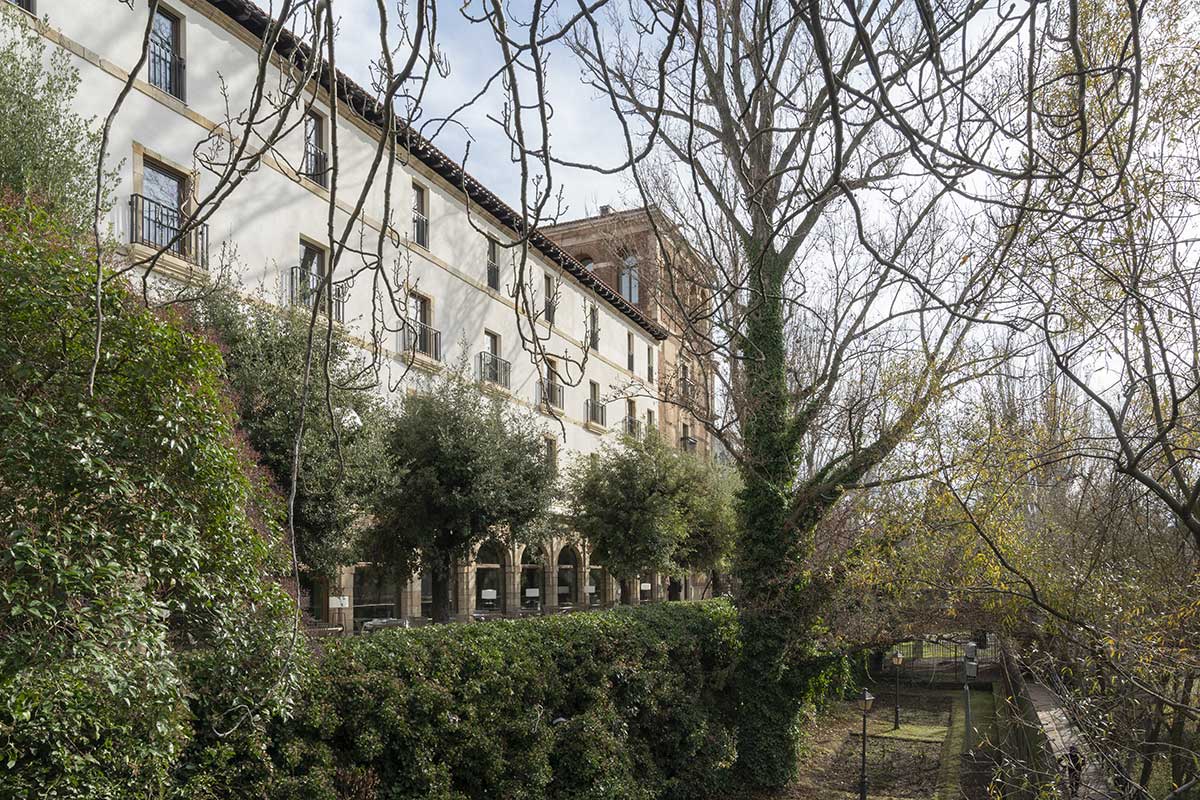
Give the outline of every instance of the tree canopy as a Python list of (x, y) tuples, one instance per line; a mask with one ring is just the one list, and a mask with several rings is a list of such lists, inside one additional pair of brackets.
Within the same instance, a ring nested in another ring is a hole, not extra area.
[(289, 568), (280, 547), (280, 506), (235, 435), (235, 420), (221, 380), (221, 360), (216, 348), (140, 306), (115, 280), (104, 284), (100, 297), (105, 320), (93, 395), (87, 392), (95, 344), (93, 253), (72, 221), (10, 196), (0, 209), (0, 418), (0, 734), (0, 760), (6, 764), (5, 783), (14, 796), (33, 796), (54, 785), (60, 797), (159, 796), (181, 751), (283, 707), (291, 678), (293, 605), (277, 579)]
[(291, 482), (296, 434), (304, 411), (292, 525), (299, 559), (308, 568), (329, 575), (339, 566), (359, 560), (357, 537), (375, 485), (384, 468), (382, 436), (387, 413), (376, 386), (376, 376), (355, 356), (351, 345), (336, 332), (326, 343), (320, 336), (314, 344), (313, 388), (307, 394), (307, 405), (302, 409), (304, 363), (308, 349), (308, 316), (238, 298), (231, 290), (221, 290), (204, 295), (197, 307), (198, 322), (215, 337), (224, 354), (225, 372), (237, 408), (239, 423), (257, 456), (285, 497)]
[(433, 612), (435, 621), (447, 621), (450, 612), (450, 572), (454, 560), (467, 558), (473, 548), (490, 536), (534, 538), (547, 517), (555, 475), (546, 453), (545, 433), (533, 413), (508, 410), (500, 399), (488, 396), (459, 369), (449, 369), (425, 391), (406, 396), (386, 433), (386, 473), (372, 505), (373, 518), (368, 535), (368, 553), (382, 563), (391, 565), (404, 577), (422, 568), (430, 570), (433, 582)]

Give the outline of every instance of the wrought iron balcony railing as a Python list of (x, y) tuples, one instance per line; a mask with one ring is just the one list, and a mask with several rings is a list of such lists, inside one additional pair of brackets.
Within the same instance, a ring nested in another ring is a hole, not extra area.
[(510, 387), (511, 366), (510, 362), (488, 351), (478, 353), (477, 363), (479, 379), (506, 389)]
[(181, 100), (186, 102), (185, 81), (185, 63), (183, 58), (176, 53), (172, 45), (158, 38), (151, 38), (148, 59), (148, 72), (149, 82), (154, 86)]
[(164, 251), (203, 268), (208, 268), (208, 224), (196, 224), (188, 225), (186, 216), (178, 209), (158, 202), (139, 194), (133, 194), (130, 198), (131, 225), (131, 243), (146, 245)]
[(548, 381), (542, 380), (538, 382), (538, 392), (537, 400), (539, 405), (547, 405), (560, 410), (564, 407), (564, 386), (552, 380)]
[(585, 407), (587, 421), (600, 426), (606, 426), (606, 408), (604, 404), (590, 398), (586, 400)]
[[(290, 271), (289, 288), (289, 303), (294, 306), (311, 309), (320, 294), (322, 276), (301, 266), (293, 266)], [(334, 321), (344, 324), (347, 289), (345, 285), (336, 284), (327, 289), (329, 298), (320, 312), (331, 316)]]
[(642, 421), (636, 418), (626, 416), (622, 422), (623, 429), (625, 434), (634, 437), (641, 438), (643, 427)]
[(36, 14), (36, 5), (35, 0), (9, 0), (16, 6), (31, 14)]
[(441, 332), (426, 324), (413, 320), (405, 320), (402, 328), (398, 333), (398, 347), (401, 352), (418, 354), (434, 361), (441, 362)]
[(690, 436), (682, 436), (680, 439), (680, 449), (690, 453), (696, 452), (697, 446), (697, 438)]
[(428, 249), (429, 245), (429, 223), (428, 219), (424, 214), (414, 211), (413, 216), (413, 227), (412, 238), (421, 247)]
[(489, 261), (487, 265), (487, 283), (489, 288), (493, 290), (499, 291), (500, 287), (500, 271), (499, 266), (496, 262)]
[(327, 178), (328, 158), (326, 152), (310, 142), (306, 142), (304, 156), (303, 175), (323, 187), (327, 186)]

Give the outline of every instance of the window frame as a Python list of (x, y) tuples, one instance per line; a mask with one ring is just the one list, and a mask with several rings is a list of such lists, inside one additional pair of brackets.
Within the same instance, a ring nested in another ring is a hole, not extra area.
[(169, 56), (166, 74), (171, 85), (163, 86), (155, 81), (156, 74), (152, 60), (154, 59), (153, 50), (156, 40), (162, 42), (161, 38), (154, 35), (152, 25), (146, 65), (146, 82), (158, 90), (186, 104), (187, 100), (186, 83), (185, 27), (186, 16), (171, 6), (160, 2), (155, 10), (155, 15), (163, 17), (171, 23), (171, 39), (169, 43)]

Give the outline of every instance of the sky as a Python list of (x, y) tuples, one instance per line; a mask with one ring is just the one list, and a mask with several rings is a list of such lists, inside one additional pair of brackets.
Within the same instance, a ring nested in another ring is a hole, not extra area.
[[(626, 152), (611, 107), (592, 89), (582, 83), (580, 70), (572, 54), (560, 45), (548, 53), (547, 93), (553, 113), (550, 124), (552, 152), (568, 159), (608, 165), (619, 163)], [(469, 172), (515, 208), (520, 204), (520, 171), (498, 123), (504, 108), (503, 92), (498, 83), (474, 105), (455, 117), (463, 124), (446, 126), (434, 136), (432, 127), (422, 130), (438, 147), (465, 166)], [(464, 18), (459, 0), (438, 4), (438, 42), (450, 69), (447, 77), (433, 76), (423, 104), (426, 118), (445, 116), (480, 90), (501, 62), (500, 50), (487, 23), (473, 23)], [(338, 23), (337, 55), (339, 68), (364, 86), (370, 87), (370, 64), (379, 54), (377, 0), (335, 0), (333, 7)], [(620, 209), (636, 205), (636, 194), (625, 177), (557, 166), (553, 172), (555, 184), (563, 190), (563, 220), (594, 214), (602, 203)], [(529, 13), (523, 0), (504, 4), (512, 20), (528, 19)], [(393, 18), (391, 34), (396, 38), (396, 0), (389, 0), (389, 13)]]

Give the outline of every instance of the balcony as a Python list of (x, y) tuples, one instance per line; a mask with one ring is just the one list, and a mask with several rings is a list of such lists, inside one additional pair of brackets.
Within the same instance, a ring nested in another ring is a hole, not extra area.
[(398, 349), (403, 353), (410, 353), (437, 362), (441, 362), (441, 332), (426, 324), (412, 320), (406, 320), (403, 327), (398, 333)]
[(495, 291), (499, 291), (500, 287), (500, 271), (499, 266), (496, 262), (489, 261), (487, 265), (487, 284), (489, 288)]
[(148, 75), (150, 84), (186, 103), (185, 86), (185, 60), (175, 52), (172, 44), (152, 36), (148, 56)]
[(637, 438), (641, 438), (643, 429), (643, 423), (637, 418), (627, 416), (622, 421), (622, 428), (624, 433), (629, 436)]
[(35, 0), (9, 0), (19, 8), (31, 14), (36, 15), (36, 7)]
[(178, 209), (155, 201), (142, 195), (134, 194), (130, 198), (131, 224), (131, 243), (145, 245), (166, 252), (192, 264), (207, 269), (208, 265), (208, 224), (190, 225), (183, 231), (187, 220)]
[(305, 148), (302, 175), (323, 187), (327, 187), (328, 158), (326, 152), (310, 142), (305, 142)]
[(425, 249), (429, 249), (429, 222), (427, 217), (422, 213), (413, 211), (413, 225), (412, 238), (414, 242)]
[(545, 381), (543, 380), (538, 382), (537, 393), (537, 401), (539, 406), (546, 406), (561, 410), (564, 408), (564, 387), (555, 381)]
[(695, 453), (697, 449), (697, 439), (692, 436), (686, 435), (680, 437), (680, 449), (686, 452)]
[(588, 423), (597, 426), (602, 427), (606, 427), (606, 408), (604, 404), (597, 400), (589, 398), (585, 404), (586, 419)]
[(477, 359), (478, 376), (480, 381), (495, 385), (508, 390), (510, 385), (511, 366), (510, 362), (490, 352), (485, 351), (479, 353)]
[[(306, 308), (311, 310), (319, 295), (323, 276), (299, 266), (292, 266), (289, 277), (289, 302), (292, 306)], [(345, 285), (335, 285), (330, 288), (333, 297), (328, 301), (326, 309), (322, 309), (320, 313), (327, 313), (336, 323), (344, 323), (347, 289)]]

